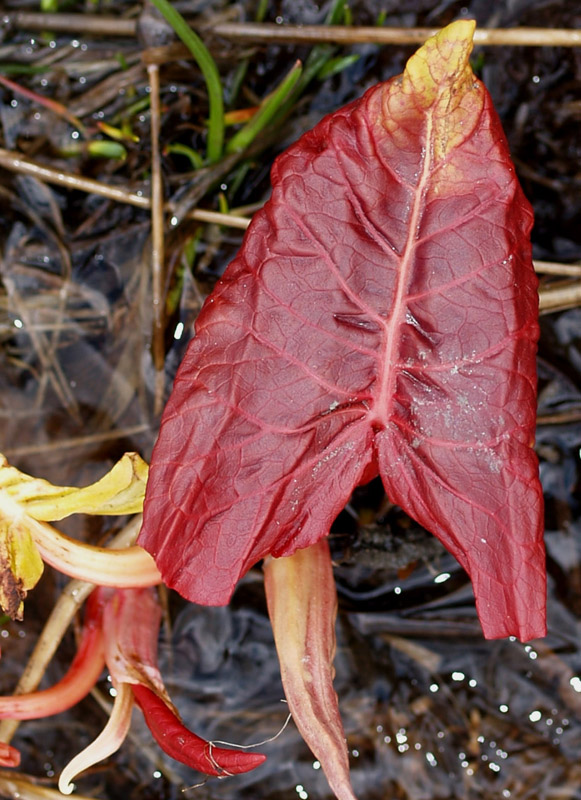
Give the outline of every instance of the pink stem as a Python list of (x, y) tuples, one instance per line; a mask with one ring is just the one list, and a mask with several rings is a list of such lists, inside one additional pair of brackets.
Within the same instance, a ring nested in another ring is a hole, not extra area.
[(19, 767), (21, 758), (19, 751), (10, 745), (0, 741), (0, 766), (7, 767)]
[(95, 592), (88, 600), (84, 627), (79, 647), (68, 671), (60, 681), (50, 688), (26, 694), (0, 697), (0, 719), (7, 718), (23, 720), (46, 717), (69, 709), (85, 697), (95, 685), (105, 666), (103, 637), (101, 628), (102, 602), (99, 592)]

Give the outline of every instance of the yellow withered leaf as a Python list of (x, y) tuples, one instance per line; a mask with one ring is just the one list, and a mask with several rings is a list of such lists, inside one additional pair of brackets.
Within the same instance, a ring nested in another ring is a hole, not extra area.
[(9, 465), (4, 457), (0, 455), (0, 493), (8, 497), (19, 505), (23, 512), (38, 520), (58, 520), (75, 513), (107, 515), (119, 515), (137, 513), (142, 510), (149, 465), (136, 453), (126, 453), (105, 476), (95, 483), (82, 488), (63, 486), (55, 486), (45, 480), (32, 477)]
[(42, 575), (44, 566), (33, 540), (23, 520), (12, 520), (2, 515), (0, 519), (0, 605), (11, 618), (21, 620), (23, 612), (23, 601), (26, 597), (28, 591), (34, 587)]
[[(142, 510), (149, 465), (135, 453), (126, 453), (102, 479), (88, 486), (81, 488), (56, 486), (45, 480), (32, 477), (14, 467), (0, 453), (0, 606), (13, 618), (22, 619), (22, 602), (28, 591), (35, 586), (43, 571), (42, 551), (48, 561), (72, 575), (79, 576), (79, 571), (68, 571), (70, 565), (75, 559), (86, 567), (82, 578), (99, 580), (103, 578), (94, 566), (95, 557), (101, 555), (101, 549), (82, 544), (69, 539), (43, 521), (58, 520), (75, 513), (110, 515), (134, 514)], [(140, 548), (129, 548), (123, 552), (129, 556), (124, 559), (121, 551), (107, 556), (117, 562), (121, 559), (129, 566), (137, 569), (137, 575), (127, 575), (129, 585), (145, 581), (148, 585), (156, 580), (156, 570), (147, 569), (149, 556), (144, 559)], [(110, 568), (119, 584), (123, 584), (115, 570)], [(73, 555), (67, 553), (72, 548)]]

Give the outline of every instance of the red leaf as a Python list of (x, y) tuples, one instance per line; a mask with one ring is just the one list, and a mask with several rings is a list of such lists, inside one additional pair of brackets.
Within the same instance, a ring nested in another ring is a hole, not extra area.
[(216, 747), (187, 729), (160, 697), (143, 684), (132, 684), (131, 688), (144, 716), (146, 722), (155, 739), (165, 752), (173, 758), (205, 774), (223, 776), (248, 772), (263, 763), (267, 757), (262, 754), (242, 752)]
[(475, 79), (468, 64), (474, 23), (460, 20), (433, 37), (409, 61), (403, 76), (372, 88), (360, 100), (325, 118), (278, 159), (272, 170), (273, 197), (255, 217), (240, 252), (204, 306), (167, 407), (152, 462), (140, 543), (154, 555), (165, 581), (194, 602), (226, 604), (240, 575), (266, 554), (287, 555), (324, 537), (355, 486), (380, 473), (390, 499), (439, 537), (472, 576), (480, 618), (487, 638), (514, 634), (524, 639), (544, 634), (545, 584), (541, 493), (532, 442), (535, 422), (537, 294), (529, 241), (532, 213), (515, 177), (504, 135), (485, 87)]

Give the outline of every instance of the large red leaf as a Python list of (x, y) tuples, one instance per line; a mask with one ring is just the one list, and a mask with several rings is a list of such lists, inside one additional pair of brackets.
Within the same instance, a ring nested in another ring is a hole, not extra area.
[(545, 579), (542, 540), (542, 498), (532, 444), (535, 420), (537, 294), (529, 241), (532, 213), (515, 177), (503, 132), (485, 87), (475, 79), (468, 63), (474, 23), (460, 20), (430, 39), (410, 60), (403, 75), (369, 90), (360, 100), (325, 118), (277, 160), (272, 170), (272, 198), (255, 217), (239, 253), (204, 306), (167, 407), (151, 467), (140, 543), (153, 554), (166, 582), (194, 602), (226, 604), (239, 577), (261, 557), (287, 555), (324, 537), (355, 486), (380, 473), (389, 497), (439, 538), (472, 576), (479, 615), (487, 638), (514, 634), (524, 639), (544, 634)]

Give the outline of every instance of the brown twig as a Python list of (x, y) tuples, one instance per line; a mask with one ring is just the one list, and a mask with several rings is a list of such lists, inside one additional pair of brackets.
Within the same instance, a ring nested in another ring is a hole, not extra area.
[(581, 303), (581, 282), (578, 281), (573, 283), (569, 283), (552, 287), (544, 288), (539, 291), (539, 306), (541, 313), (546, 313), (553, 312), (579, 306)]
[(552, 424), (565, 424), (581, 422), (581, 409), (569, 409), (571, 410), (566, 410), (552, 414), (537, 415), (537, 424), (551, 425)]
[[(147, 195), (120, 185), (115, 186), (43, 165), (25, 158), (22, 154), (0, 148), (0, 166), (15, 173), (31, 175), (41, 180), (67, 188), (105, 197), (115, 201), (136, 206), (145, 209), (151, 209), (151, 200)], [(251, 220), (235, 213), (226, 214), (204, 209), (195, 209), (187, 215), (198, 221), (218, 224), (243, 229), (249, 226)]]
[(121, 439), (153, 431), (150, 424), (143, 423), (132, 427), (116, 429), (88, 435), (57, 440), (31, 445), (27, 445), (11, 448), (6, 448), (2, 453), (8, 458), (12, 460), (30, 455), (39, 455), (43, 453), (50, 453), (97, 444), (116, 439)]
[(581, 265), (575, 264), (563, 264), (555, 262), (548, 262), (540, 260), (535, 260), (534, 264), (536, 272), (544, 274), (568, 277), (581, 277)]
[[(0, 796), (13, 799), (19, 798), (22, 800), (62, 800), (63, 795), (59, 790), (50, 788), (39, 783), (32, 782), (30, 778), (14, 771), (0, 770)], [(72, 800), (94, 800), (94, 798), (88, 796), (75, 793)]]
[(232, 213), (226, 214), (203, 209), (193, 209), (187, 216), (192, 219), (203, 222), (211, 223), (245, 230), (251, 224), (251, 218), (240, 216), (233, 209)]
[(38, 30), (44, 31), (49, 30), (79, 34), (106, 36), (133, 37), (136, 33), (136, 20), (114, 17), (107, 17), (100, 15), (64, 13), (15, 12), (3, 15), (9, 26), (19, 29)]
[[(329, 42), (344, 44), (368, 43), (397, 45), (422, 43), (439, 29), (433, 28), (403, 28), (366, 26), (284, 25), (260, 23), (223, 22), (216, 25), (203, 26), (203, 29), (223, 38), (252, 41), (308, 43)], [(21, 12), (4, 15), (9, 24), (14, 27), (32, 30), (55, 30), (80, 34), (130, 37), (136, 35), (136, 20), (111, 18), (98, 15)], [(515, 27), (507, 29), (477, 29), (474, 36), (475, 44), (501, 46), (505, 45), (526, 46), (555, 46), (576, 47), (581, 46), (581, 32), (569, 29)]]
[(116, 201), (129, 204), (148, 209), (151, 205), (148, 197), (134, 192), (124, 187), (112, 186), (89, 178), (85, 178), (78, 175), (49, 167), (29, 160), (18, 153), (0, 148), (0, 166), (17, 173), (30, 175), (42, 180), (72, 189), (100, 195)]
[(152, 355), (156, 376), (154, 396), (154, 414), (159, 414), (163, 408), (164, 394), (165, 332), (165, 305), (164, 301), (165, 289), (164, 264), (164, 206), (160, 148), (159, 144), (161, 111), (160, 96), (159, 65), (150, 63), (147, 68), (150, 88), (151, 110), (151, 233), (152, 246), (151, 257), (153, 323), (152, 336)]
[[(322, 25), (280, 25), (269, 23), (222, 23), (210, 28), (213, 34), (229, 39), (274, 42), (311, 43), (328, 42), (345, 45), (359, 43), (368, 43), (397, 45), (408, 44), (421, 44), (431, 36), (438, 32), (439, 28), (410, 28)], [(502, 46), (510, 45), (525, 46), (581, 46), (581, 32), (567, 29), (531, 28), (495, 29), (478, 28), (474, 35), (474, 44)]]

